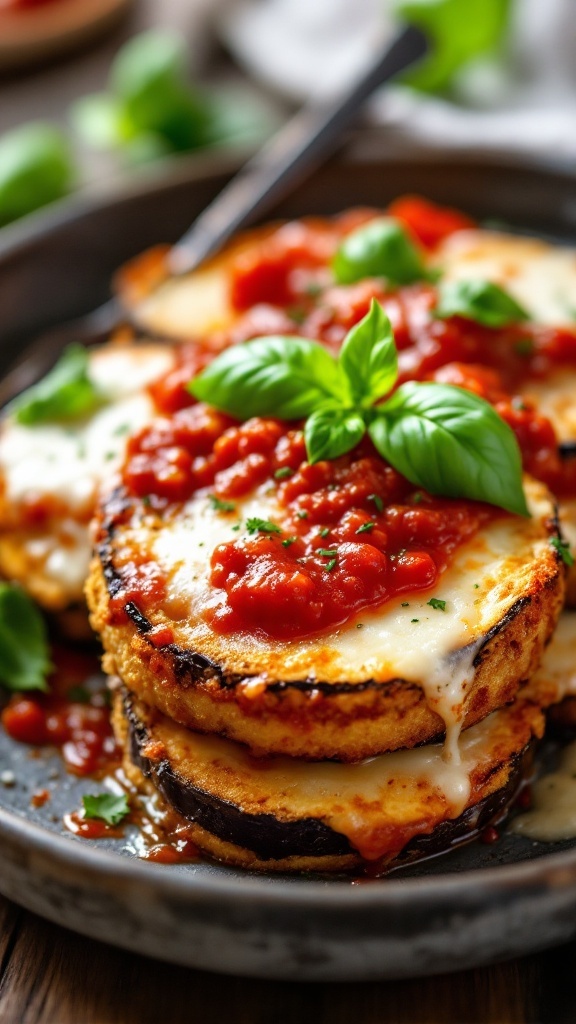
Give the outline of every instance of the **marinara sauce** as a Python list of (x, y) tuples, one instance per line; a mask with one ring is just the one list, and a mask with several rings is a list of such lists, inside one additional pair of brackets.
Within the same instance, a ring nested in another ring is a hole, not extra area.
[(55, 646), (52, 652), (54, 671), (48, 680), (49, 692), (30, 691), (12, 696), (2, 712), (2, 723), (7, 733), (15, 740), (35, 746), (52, 745), (60, 749), (67, 769), (74, 774), (81, 776), (101, 773), (117, 766), (120, 760), (120, 752), (113, 737), (108, 704), (102, 693), (94, 694), (84, 686), (84, 681), (98, 671), (98, 659), (92, 656)]
[[(212, 626), (224, 634), (247, 630), (280, 639), (294, 639), (343, 624), (364, 608), (379, 605), (397, 596), (433, 587), (458, 546), (495, 512), (478, 503), (443, 500), (418, 491), (381, 459), (368, 440), (344, 458), (309, 466), (300, 427), (257, 418), (240, 425), (206, 406), (194, 406), (185, 388), (186, 373), (201, 370), (198, 349), (183, 349), (178, 367), (154, 391), (156, 406), (166, 414), (130, 440), (123, 478), (130, 493), (163, 509), (207, 490), (230, 504), (265, 484), (273, 491), (279, 513), (272, 524), (239, 529), (237, 537), (213, 551), (210, 580), (217, 598), (209, 614)], [(295, 221), (263, 234), (232, 259), (230, 301), (238, 315), (232, 326), (209, 339), (207, 361), (223, 347), (267, 334), (291, 334), (317, 339), (336, 354), (348, 331), (368, 312), (372, 298), (380, 302), (390, 317), (399, 353), (400, 380), (439, 380), (469, 389), (490, 401), (516, 434), (527, 470), (562, 496), (576, 494), (576, 460), (561, 461), (553, 425), (517, 392), (526, 380), (545, 376), (556, 365), (576, 364), (576, 332), (521, 323), (496, 330), (460, 317), (436, 318), (437, 287), (428, 281), (393, 289), (382, 279), (366, 279), (347, 286), (335, 285), (329, 267), (343, 237), (379, 214), (373, 210), (356, 210), (332, 220)], [(460, 212), (441, 208), (415, 196), (394, 202), (387, 213), (399, 219), (421, 248), (431, 251), (451, 233), (475, 225)], [(162, 581), (138, 566), (136, 555), (129, 574), (130, 600), (149, 609), (162, 602)]]
[[(184, 502), (199, 491), (212, 493), (225, 508), (217, 514), (237, 517), (235, 502), (263, 485), (266, 492), (272, 492), (279, 511), (273, 522), (255, 517), (240, 525), (235, 540), (217, 546), (212, 555), (210, 581), (220, 599), (208, 614), (213, 628), (224, 633), (249, 630), (287, 641), (343, 624), (361, 609), (381, 604), (397, 595), (432, 588), (458, 546), (494, 513), (480, 503), (436, 499), (415, 488), (380, 457), (367, 439), (343, 458), (311, 465), (307, 462), (302, 430), (275, 420), (256, 418), (240, 425), (203, 405), (196, 405), (145, 428), (130, 441), (123, 480), (131, 493), (157, 506)], [(144, 612), (155, 605), (146, 574), (130, 573), (130, 597)]]

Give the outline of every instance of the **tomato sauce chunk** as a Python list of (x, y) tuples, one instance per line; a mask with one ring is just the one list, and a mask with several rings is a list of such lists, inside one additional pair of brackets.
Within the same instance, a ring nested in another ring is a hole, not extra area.
[(2, 712), (2, 723), (8, 735), (19, 742), (35, 746), (50, 745), (59, 747), (69, 772), (82, 776), (102, 772), (119, 763), (120, 753), (113, 736), (108, 705), (102, 697), (83, 688), (83, 681), (98, 668), (97, 659), (58, 648), (53, 653), (55, 670), (49, 681), (50, 693), (29, 692), (13, 695)]

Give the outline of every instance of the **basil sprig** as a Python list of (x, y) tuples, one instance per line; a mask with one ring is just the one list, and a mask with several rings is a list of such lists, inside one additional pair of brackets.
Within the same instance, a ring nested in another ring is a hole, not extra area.
[(454, 316), (459, 316), (492, 328), (499, 328), (531, 319), (528, 312), (507, 292), (497, 284), (481, 279), (445, 282), (439, 286), (439, 299), (433, 314), (438, 318), (444, 319)]
[(89, 414), (102, 403), (103, 397), (89, 375), (89, 356), (87, 350), (79, 344), (74, 344), (67, 347), (53, 368), (44, 378), (21, 394), (10, 406), (17, 422), (27, 426), (54, 421), (58, 422), (77, 419)]
[(46, 627), (43, 617), (33, 602), (20, 587), (5, 583), (0, 583), (0, 684), (10, 691), (39, 690), (48, 691), (46, 679), (53, 668), (50, 658)]
[(332, 271), (336, 281), (341, 284), (349, 284), (368, 277), (385, 277), (393, 285), (402, 285), (429, 278), (418, 249), (398, 220), (392, 217), (382, 217), (373, 220), (348, 235), (341, 244), (332, 260)]
[(293, 337), (263, 337), (226, 350), (188, 386), (194, 396), (242, 420), (255, 416), (272, 416), (281, 420), (307, 418), (304, 433), (309, 462), (338, 458), (356, 446), (367, 431), (379, 453), (408, 480), (433, 494), (484, 501), (517, 514), (529, 515), (522, 487), (521, 454), (514, 434), (489, 403), (472, 393), (451, 385), (409, 382), (402, 385), (383, 403), (398, 378), (397, 356), (391, 325), (383, 309), (374, 300), (368, 315), (348, 333), (337, 360), (315, 342)]

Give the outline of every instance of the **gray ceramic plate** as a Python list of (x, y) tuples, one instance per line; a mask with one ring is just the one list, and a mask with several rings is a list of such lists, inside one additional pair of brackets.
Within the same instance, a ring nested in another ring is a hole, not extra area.
[[(576, 934), (576, 844), (544, 845), (505, 835), (492, 847), (476, 843), (383, 880), (355, 886), (342, 879), (263, 877), (207, 863), (171, 866), (142, 862), (135, 857), (129, 830), (123, 839), (87, 843), (62, 829), (62, 814), (76, 808), (90, 785), (67, 776), (56, 753), (38, 756), (0, 735), (0, 771), (10, 767), (18, 777), (14, 788), (0, 788), (1, 892), (38, 913), (85, 934), (153, 956), (214, 971), (299, 980), (379, 979), (449, 971), (527, 952), (567, 940)], [(90, 309), (105, 299), (111, 272), (126, 258), (158, 240), (172, 241), (223, 183), (232, 166), (225, 159), (176, 165), (158, 179), (142, 181), (125, 194), (89, 203), (68, 204), (6, 233), (0, 243), (0, 368), (4, 371), (36, 331)], [(414, 191), (463, 208), (478, 217), (502, 220), (518, 228), (566, 239), (576, 239), (576, 183), (563, 169), (490, 162), (477, 155), (447, 160), (434, 151), (383, 159), (372, 140), (317, 173), (274, 213), (286, 215), (333, 211), (355, 203), (382, 205), (397, 194)], [(48, 784), (51, 800), (38, 810), (29, 804), (32, 793)]]

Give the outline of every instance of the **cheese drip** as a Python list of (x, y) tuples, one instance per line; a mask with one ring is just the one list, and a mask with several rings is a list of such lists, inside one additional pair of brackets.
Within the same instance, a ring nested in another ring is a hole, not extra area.
[[(510, 831), (536, 841), (551, 842), (576, 838), (576, 741), (565, 749), (558, 770), (543, 776), (533, 785), (533, 808), (514, 819)], [(551, 686), (555, 701), (576, 696), (576, 612), (564, 612), (561, 618), (554, 637), (545, 654), (540, 668), (533, 681), (537, 687)]]
[[(380, 755), (355, 764), (332, 762), (312, 762), (277, 755), (259, 759), (253, 757), (243, 745), (217, 736), (197, 734), (162, 716), (154, 718), (152, 740), (158, 741), (180, 779), (242, 809), (245, 813), (272, 814), (284, 820), (318, 818), (345, 836), (364, 858), (375, 860), (402, 847), (415, 835), (431, 832), (439, 823), (459, 817), (470, 803), (470, 776), (491, 778), (491, 766), (501, 763), (504, 748), (508, 757), (524, 747), (530, 736), (531, 727), (519, 720), (515, 707), (492, 714), (465, 732), (460, 739), (461, 771), (445, 761), (442, 744), (429, 744), (418, 748)], [(489, 784), (475, 793), (475, 801), (492, 791)]]
[(533, 785), (533, 805), (532, 809), (514, 819), (511, 824), (511, 832), (536, 841), (553, 842), (576, 838), (576, 741), (565, 750), (558, 770), (546, 775)]

